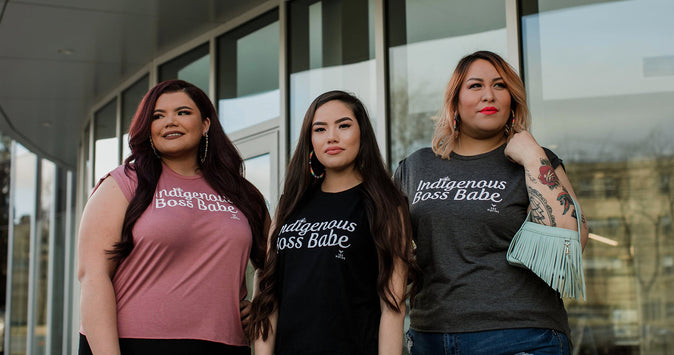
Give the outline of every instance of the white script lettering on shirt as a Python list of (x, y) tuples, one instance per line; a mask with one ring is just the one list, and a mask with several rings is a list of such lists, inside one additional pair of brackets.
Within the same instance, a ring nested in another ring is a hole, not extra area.
[(319, 222), (307, 222), (305, 218), (283, 225), (280, 230), (280, 234), (292, 233), (297, 235), (278, 236), (277, 241), (277, 250), (302, 248), (306, 244), (306, 248), (310, 249), (315, 248), (332, 247), (337, 246), (343, 249), (350, 248), (349, 235), (340, 235), (334, 230), (341, 230), (349, 232), (355, 231), (358, 223), (342, 220), (335, 220)]
[(155, 194), (155, 208), (158, 209), (170, 207), (184, 207), (193, 209), (196, 208), (201, 211), (218, 212), (226, 212), (230, 213), (232, 219), (240, 219), (237, 215), (240, 211), (226, 197), (214, 194), (184, 191), (180, 188), (174, 187), (175, 188), (158, 190)]
[(287, 223), (282, 226), (279, 233), (298, 232), (298, 235), (303, 236), (308, 232), (318, 232), (322, 230), (334, 229), (334, 228), (352, 232), (356, 229), (357, 223), (343, 220), (336, 220), (317, 222), (308, 222), (303, 218), (291, 223)]
[(171, 189), (164, 189), (156, 191), (155, 198), (161, 198), (170, 197), (184, 199), (186, 200), (199, 199), (206, 201), (214, 201), (225, 202), (231, 204), (232, 202), (225, 197), (211, 193), (195, 192), (185, 191), (181, 188), (175, 187)]
[(420, 180), (418, 184), (412, 200), (412, 205), (421, 201), (434, 200), (446, 200), (450, 198), (454, 200), (502, 202), (501, 193), (493, 190), (506, 190), (507, 181), (489, 180), (453, 180), (448, 177), (442, 177), (435, 181), (426, 181)]

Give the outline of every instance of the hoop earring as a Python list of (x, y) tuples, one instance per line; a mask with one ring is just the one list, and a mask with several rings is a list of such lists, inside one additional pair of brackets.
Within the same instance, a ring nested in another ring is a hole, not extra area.
[(151, 136), (149, 139), (150, 145), (155, 156), (159, 159), (161, 159), (159, 154), (154, 145)]
[(206, 132), (203, 137), (205, 138), (205, 147), (203, 156), (200, 159), (201, 164), (203, 165), (206, 159), (207, 155), (209, 142), (208, 137), (208, 133)]
[(511, 117), (508, 123), (506, 123), (504, 133), (505, 137), (509, 137), (510, 133), (513, 132), (514, 132), (514, 120), (515, 122), (514, 112), (515, 111), (511, 110)]
[(312, 149), (309, 155), (309, 169), (312, 176), (316, 179), (320, 179), (324, 177), (325, 173), (325, 172), (320, 173), (320, 175), (317, 175), (314, 170), (312, 164), (312, 160), (314, 153)]
[(458, 122), (459, 118), (458, 113), (459, 112), (455, 113), (453, 120), (453, 127), (454, 135), (454, 139), (457, 139), (459, 136), (459, 129)]

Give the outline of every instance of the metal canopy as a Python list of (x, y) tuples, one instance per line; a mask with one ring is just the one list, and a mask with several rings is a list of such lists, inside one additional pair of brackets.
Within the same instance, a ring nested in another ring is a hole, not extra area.
[(26, 147), (43, 157), (70, 168), (77, 167), (77, 154), (83, 128), (93, 106), (125, 79), (135, 74), (151, 61), (166, 52), (234, 18), (262, 1), (229, 0), (0, 0), (0, 132), (13, 138)]

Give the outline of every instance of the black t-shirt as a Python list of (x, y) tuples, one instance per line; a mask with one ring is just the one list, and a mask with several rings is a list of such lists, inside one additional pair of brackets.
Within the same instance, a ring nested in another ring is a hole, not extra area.
[(362, 189), (359, 185), (351, 189), (337, 193), (324, 193), (318, 187), (283, 225), (277, 240), (279, 287), (279, 307), (275, 350), (276, 354), (377, 354), (379, 321), (381, 313), (377, 288), (378, 260), (364, 205)]

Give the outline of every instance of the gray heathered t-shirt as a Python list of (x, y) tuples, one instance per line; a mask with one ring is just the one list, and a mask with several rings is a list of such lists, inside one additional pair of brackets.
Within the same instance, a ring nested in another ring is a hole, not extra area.
[[(505, 254), (513, 236), (524, 221), (529, 203), (523, 167), (505, 158), (505, 145), (492, 151), (478, 156), (461, 156), (453, 153), (448, 161), (436, 156), (429, 147), (418, 150), (400, 163), (395, 175), (396, 182), (408, 196), (417, 252), (417, 260), (422, 272), (421, 288), (410, 314), (412, 328), (418, 331), (447, 333), (530, 327), (554, 329), (569, 335), (568, 318), (559, 294), (529, 270), (508, 265)], [(545, 149), (554, 168), (562, 162), (553, 153)]]

